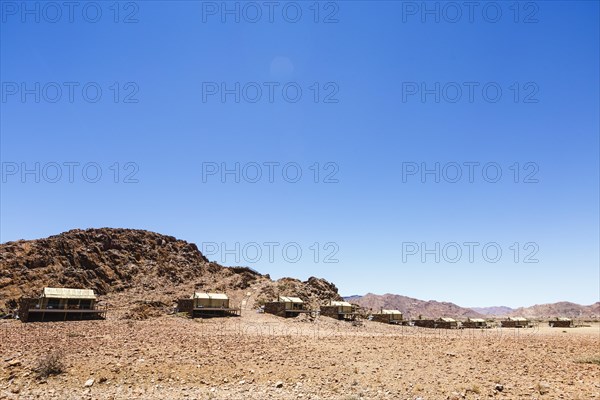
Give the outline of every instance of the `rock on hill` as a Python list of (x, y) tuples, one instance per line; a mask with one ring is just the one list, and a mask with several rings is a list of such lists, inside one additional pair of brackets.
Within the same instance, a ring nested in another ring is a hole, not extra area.
[(366, 308), (375, 310), (382, 309), (396, 309), (402, 312), (408, 318), (416, 318), (420, 315), (424, 318), (453, 317), (459, 318), (470, 317), (482, 317), (483, 315), (471, 309), (460, 307), (455, 304), (447, 302), (429, 301), (420, 300), (400, 295), (390, 294), (378, 295), (370, 293), (363, 296), (355, 296), (345, 297), (346, 300), (360, 305)]
[(37, 296), (45, 286), (92, 288), (113, 307), (125, 309), (141, 301), (161, 302), (166, 305), (171, 304), (178, 298), (187, 297), (195, 290), (226, 291), (234, 304), (252, 307), (256, 301), (266, 301), (277, 295), (295, 295), (312, 304), (331, 299), (341, 299), (334, 285), (324, 280), (312, 277), (304, 282), (289, 277), (273, 282), (270, 277), (245, 267), (225, 267), (210, 261), (200, 252), (195, 244), (156, 233), (142, 230), (101, 228), (102, 229), (73, 230), (43, 239), (8, 242), (0, 245), (0, 315), (15, 307), (17, 299), (23, 296)]
[(568, 302), (559, 302), (555, 303), (536, 305), (529, 307), (523, 307), (515, 309), (510, 315), (513, 316), (521, 316), (531, 318), (552, 318), (557, 317), (580, 318), (585, 318), (596, 319), (600, 317), (600, 301), (588, 306), (586, 306)]

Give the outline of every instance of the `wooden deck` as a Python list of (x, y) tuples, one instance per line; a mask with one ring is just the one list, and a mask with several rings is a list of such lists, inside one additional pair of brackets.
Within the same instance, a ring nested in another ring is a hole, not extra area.
[(27, 310), (27, 316), (26, 321), (38, 321), (36, 322), (53, 321), (81, 320), (88, 319), (104, 319), (107, 311), (106, 309), (45, 309), (33, 308)]
[(194, 318), (198, 317), (201, 318), (221, 317), (240, 316), (241, 314), (241, 308), (232, 308), (210, 307), (196, 307), (192, 309), (191, 317)]

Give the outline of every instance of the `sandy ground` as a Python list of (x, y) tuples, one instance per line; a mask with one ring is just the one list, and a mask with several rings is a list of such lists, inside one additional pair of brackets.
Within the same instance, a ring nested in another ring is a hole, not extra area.
[[(0, 399), (348, 399), (600, 399), (600, 365), (581, 361), (600, 358), (600, 326), (564, 329), (544, 326), (529, 329), (445, 330), (394, 326), (365, 321), (361, 327), (320, 316), (315, 322), (304, 317), (286, 320), (246, 310), (241, 318), (192, 320), (173, 315), (141, 321), (124, 320), (115, 315), (104, 321), (27, 323), (11, 320), (0, 321)], [(66, 368), (64, 373), (43, 379), (38, 378), (34, 370), (40, 358), (55, 351), (59, 351)]]

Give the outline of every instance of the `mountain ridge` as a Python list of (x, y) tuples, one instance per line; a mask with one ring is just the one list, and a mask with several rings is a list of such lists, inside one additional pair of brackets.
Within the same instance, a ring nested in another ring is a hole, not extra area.
[[(450, 302), (442, 302), (434, 300), (421, 300), (401, 295), (388, 293), (381, 295), (369, 293), (362, 295), (345, 296), (344, 299), (368, 308), (390, 308), (397, 309), (413, 318), (415, 313), (424, 317), (436, 310), (437, 316), (460, 317), (513, 317), (520, 316), (530, 318), (553, 318), (557, 317), (580, 318), (600, 318), (600, 301), (589, 305), (581, 305), (576, 303), (564, 301), (553, 303), (536, 304), (532, 306), (513, 308), (505, 306), (477, 307), (462, 307)], [(406, 305), (412, 302), (412, 308)]]
[(468, 308), (461, 307), (453, 303), (432, 300), (426, 301), (401, 295), (387, 293), (383, 295), (379, 295), (372, 293), (368, 293), (363, 296), (355, 296), (343, 297), (348, 301), (358, 304), (363, 307), (374, 310), (381, 309), (396, 309), (402, 312), (405, 318), (427, 318), (450, 317), (460, 318), (471, 317), (484, 317), (484, 315)]
[(488, 307), (469, 307), (473, 310), (481, 314), (489, 316), (506, 316), (512, 313), (515, 309), (505, 306), (490, 306)]

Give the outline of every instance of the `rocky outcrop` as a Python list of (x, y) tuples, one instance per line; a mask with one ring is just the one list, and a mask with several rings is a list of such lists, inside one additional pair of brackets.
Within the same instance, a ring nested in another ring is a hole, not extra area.
[(342, 298), (338, 293), (337, 287), (333, 284), (323, 279), (311, 277), (305, 282), (292, 278), (283, 278), (279, 280), (273, 285), (268, 285), (261, 288), (259, 292), (256, 300), (259, 306), (280, 296), (288, 296), (299, 297), (310, 307), (314, 309), (330, 300), (341, 300)]
[[(243, 266), (227, 267), (211, 262), (201, 253), (196, 245), (173, 237), (143, 230), (101, 228), (99, 229), (73, 230), (43, 239), (8, 242), (0, 245), (0, 314), (16, 307), (16, 300), (21, 297), (37, 296), (44, 286), (91, 288), (101, 295), (120, 293), (125, 295), (115, 297), (117, 305), (133, 305), (141, 299), (168, 302), (177, 296), (188, 296), (192, 290), (219, 290), (227, 292), (241, 293), (252, 286), (259, 287), (263, 291), (276, 293), (279, 287), (287, 285), (291, 281), (286, 279), (274, 283), (268, 275), (263, 275), (252, 269)], [(336, 286), (317, 278), (312, 278), (305, 282), (292, 280), (300, 293), (312, 301), (338, 296)]]

